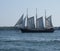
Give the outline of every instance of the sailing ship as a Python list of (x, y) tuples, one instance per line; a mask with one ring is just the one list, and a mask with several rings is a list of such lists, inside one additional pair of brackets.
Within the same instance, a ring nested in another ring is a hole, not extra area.
[(27, 15), (24, 19), (24, 15), (23, 13), (21, 17), (15, 25), (15, 27), (19, 27), (22, 32), (30, 33), (34, 33), (45, 32), (54, 32), (54, 28), (53, 27), (51, 18), (52, 16), (51, 15), (48, 17), (46, 17), (46, 11), (45, 14), (45, 25), (44, 27), (43, 16), (39, 18), (37, 18), (37, 9), (36, 12), (36, 19), (34, 19), (34, 16), (28, 18), (28, 13), (27, 11)]

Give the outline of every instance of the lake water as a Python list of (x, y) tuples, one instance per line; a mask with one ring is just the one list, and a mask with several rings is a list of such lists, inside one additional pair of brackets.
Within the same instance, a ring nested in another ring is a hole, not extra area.
[(20, 31), (10, 30), (0, 30), (0, 51), (60, 51), (60, 31), (56, 31), (53, 33), (21, 33)]

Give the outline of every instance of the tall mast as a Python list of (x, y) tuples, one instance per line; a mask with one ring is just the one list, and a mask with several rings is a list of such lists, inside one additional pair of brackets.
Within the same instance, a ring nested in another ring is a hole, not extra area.
[[(36, 9), (36, 22), (37, 20), (37, 7)], [(36, 29), (37, 27), (37, 21), (36, 23)]]
[(37, 7), (36, 9), (36, 20), (37, 18)]
[(28, 7), (27, 9), (27, 29), (28, 27)]
[(46, 27), (46, 9), (45, 11), (45, 29)]
[(45, 19), (46, 17), (46, 9), (45, 11)]
[(27, 18), (28, 16), (28, 7), (27, 9)]

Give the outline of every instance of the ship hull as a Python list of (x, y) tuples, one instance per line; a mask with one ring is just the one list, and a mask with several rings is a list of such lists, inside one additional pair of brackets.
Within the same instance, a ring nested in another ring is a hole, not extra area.
[(43, 33), (47, 32), (45, 33), (50, 33), (54, 32), (54, 29), (52, 28), (48, 29), (44, 29), (42, 30), (32, 29), (34, 30), (28, 29), (22, 29), (20, 30), (24, 33)]

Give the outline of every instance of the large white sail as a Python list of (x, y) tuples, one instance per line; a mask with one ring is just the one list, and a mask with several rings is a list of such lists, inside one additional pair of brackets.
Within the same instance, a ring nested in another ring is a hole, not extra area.
[(17, 27), (23, 27), (23, 18), (24, 14), (22, 14), (22, 15), (15, 25)]
[(45, 27), (48, 28), (52, 28), (53, 26), (51, 20), (51, 16), (47, 17), (49, 18), (45, 18)]
[(35, 28), (34, 17), (33, 15), (32, 17), (28, 18), (27, 23), (27, 27), (30, 29), (34, 29)]
[(37, 19), (36, 22), (36, 28), (39, 29), (43, 29), (44, 27), (43, 21), (43, 17), (41, 17)]

